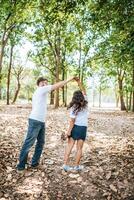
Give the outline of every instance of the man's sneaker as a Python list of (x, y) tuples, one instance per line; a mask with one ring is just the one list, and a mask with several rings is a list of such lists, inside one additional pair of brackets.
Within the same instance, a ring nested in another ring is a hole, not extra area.
[(16, 169), (17, 172), (19, 173), (23, 173), (25, 170), (25, 168), (21, 168), (17, 166)]
[(81, 165), (77, 165), (79, 166), (75, 166), (73, 169), (76, 171), (80, 171), (84, 169), (85, 168)]
[(21, 171), (25, 170), (25, 166), (22, 166), (19, 164), (18, 163), (16, 167), (17, 171)]
[(39, 164), (40, 163), (35, 163), (37, 164), (31, 164), (31, 167), (34, 168), (38, 168)]
[(64, 171), (67, 171), (65, 172), (73, 170), (73, 167), (71, 167), (67, 165), (63, 165), (63, 167), (62, 167)]

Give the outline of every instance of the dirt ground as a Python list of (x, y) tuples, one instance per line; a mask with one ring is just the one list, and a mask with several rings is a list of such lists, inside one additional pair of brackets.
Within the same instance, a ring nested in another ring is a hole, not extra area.
[[(19, 152), (22, 145), (27, 128), (27, 119), (31, 108), (29, 105), (25, 106), (17, 105), (19, 106), (1, 106), (0, 109), (0, 200), (58, 200), (115, 200), (134, 200), (134, 114), (119, 111), (91, 109), (89, 113), (89, 122), (87, 138), (83, 151), (83, 157), (80, 163), (84, 166), (84, 170), (78, 173), (72, 172), (65, 173), (61, 168), (63, 162), (64, 150), (67, 142), (61, 140), (61, 134), (67, 130), (68, 122), (68, 115), (65, 108), (61, 108), (57, 110), (50, 108), (48, 110), (48, 116), (46, 126), (46, 144), (41, 158), (40, 167), (37, 169), (32, 169), (28, 167), (23, 173), (18, 173), (16, 170), (16, 165), (18, 161)], [(75, 156), (76, 149), (74, 147), (70, 160), (70, 165), (73, 165)], [(29, 159), (29, 163), (33, 153), (34, 147), (30, 150)]]

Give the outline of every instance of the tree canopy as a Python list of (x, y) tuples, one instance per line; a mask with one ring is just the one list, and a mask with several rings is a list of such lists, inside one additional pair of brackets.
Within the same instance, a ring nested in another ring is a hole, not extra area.
[[(88, 79), (97, 77), (98, 83), (96, 90), (99, 95), (99, 104), (101, 107), (101, 96), (103, 91), (113, 87), (115, 92), (116, 101), (120, 100), (121, 110), (134, 110), (134, 2), (131, 0), (88, 0), (84, 1), (78, 0), (52, 0), (51, 3), (47, 0), (32, 1), (16, 0), (5, 1), (1, 0), (0, 3), (0, 99), (8, 99), (6, 103), (15, 102), (18, 95), (22, 96), (26, 99), (32, 93), (33, 83), (30, 87), (30, 84), (40, 75), (46, 74), (52, 84), (55, 82), (65, 79), (71, 75), (77, 75), (88, 88), (87, 81)], [(23, 43), (28, 41), (34, 46), (27, 54), (27, 60), (32, 61), (36, 66), (31, 70), (23, 65), (18, 60), (24, 59), (22, 55), (19, 55), (18, 48), (23, 47)], [(51, 104), (55, 103), (55, 108), (60, 105), (61, 94), (62, 96), (62, 102), (65, 106), (67, 103), (67, 86), (61, 90), (51, 94)], [(20, 69), (25, 74), (23, 78), (18, 77), (19, 81), (16, 91), (18, 92), (16, 97), (15, 84), (18, 82), (14, 72)], [(26, 97), (23, 91), (25, 89), (27, 94)], [(27, 81), (30, 74), (31, 81)]]

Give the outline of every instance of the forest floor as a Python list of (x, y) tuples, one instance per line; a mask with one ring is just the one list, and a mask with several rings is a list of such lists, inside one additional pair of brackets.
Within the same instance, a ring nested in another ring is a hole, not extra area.
[[(63, 159), (66, 142), (61, 140), (61, 134), (66, 131), (68, 124), (68, 116), (65, 108), (61, 108), (57, 110), (50, 108), (48, 110), (48, 117), (46, 125), (46, 142), (39, 169), (33, 169), (29, 168), (21, 173), (16, 172), (16, 167), (20, 150), (27, 128), (27, 119), (31, 108), (29, 105), (21, 106), (17, 106), (1, 106), (0, 109), (0, 199), (3, 200), (56, 200), (109, 200), (134, 200), (134, 114), (119, 111), (90, 109), (89, 118), (89, 123), (87, 139), (84, 146), (81, 164), (84, 165), (84, 170), (78, 173), (72, 172), (65, 173), (62, 169)], [(75, 155), (75, 147), (71, 155), (70, 163), (73, 164)], [(33, 153), (34, 147), (33, 147), (29, 155), (29, 163)]]

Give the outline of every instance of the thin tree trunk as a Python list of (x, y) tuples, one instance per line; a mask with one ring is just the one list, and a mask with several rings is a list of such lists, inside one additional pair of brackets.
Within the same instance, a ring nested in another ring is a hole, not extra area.
[(50, 105), (54, 105), (54, 91), (51, 91), (50, 96)]
[[(93, 87), (93, 105), (92, 105), (94, 108), (95, 104), (95, 88)], [(93, 79), (93, 85), (94, 87), (94, 77)]]
[(82, 49), (81, 44), (81, 37), (80, 35), (79, 42), (79, 62), (78, 75), (80, 80), (81, 78), (81, 52), (82, 51), (81, 47)]
[(115, 94), (116, 106), (116, 108), (118, 108), (119, 100), (119, 94), (118, 89), (118, 85), (115, 84), (115, 89), (114, 87)]
[(132, 103), (132, 112), (134, 112), (134, 66), (133, 64), (133, 68), (132, 79), (132, 92), (133, 90), (132, 94), (133, 98)]
[(81, 76), (81, 81), (83, 85), (84, 79), (84, 75), (83, 71), (83, 67), (82, 65)]
[[(64, 106), (65, 103), (65, 86), (63, 86), (62, 89), (62, 100)], [(65, 78), (65, 72), (64, 67), (64, 63), (62, 61), (62, 80), (66, 79)]]
[(131, 110), (132, 106), (132, 90), (129, 95), (129, 110)]
[[(54, 105), (54, 91), (51, 91), (50, 96), (50, 105)], [(54, 78), (52, 73), (51, 75), (51, 83), (53, 86), (54, 82), (54, 80), (55, 76)]]
[(2, 90), (2, 85), (1, 87), (2, 81), (2, 65), (4, 54), (4, 50), (6, 45), (8, 41), (9, 36), (15, 26), (15, 24), (13, 24), (8, 27), (7, 28), (7, 23), (10, 18), (12, 14), (12, 12), (9, 12), (8, 16), (7, 16), (3, 25), (4, 25), (4, 30), (2, 31), (4, 31), (2, 36), (1, 43), (0, 58), (0, 100), (2, 96), (1, 94), (2, 92), (1, 88)]
[(28, 104), (30, 100), (30, 89), (28, 87), (27, 92), (27, 94)]
[(64, 106), (65, 103), (65, 87), (63, 85), (62, 90), (62, 100)]
[[(0, 100), (2, 96), (1, 94), (1, 90), (2, 86), (1, 88), (2, 76), (2, 64), (4, 55), (4, 51), (6, 44), (7, 44), (10, 33), (14, 27), (10, 27), (7, 29), (6, 30), (6, 26), (2, 37), (1, 43), (0, 58)], [(10, 15), (9, 16), (10, 18)], [(7, 19), (8, 21), (8, 18)]]
[[(65, 85), (64, 87), (63, 85), (62, 92), (62, 98), (63, 104), (66, 108), (67, 104), (67, 85)], [(67, 78), (67, 73), (65, 69), (66, 68), (63, 68), (62, 75), (62, 80), (68, 79)]]
[[(58, 108), (59, 106), (59, 90), (58, 88), (55, 92), (55, 108)], [(57, 82), (58, 82), (58, 81), (57, 80)]]
[(2, 84), (1, 86), (2, 78), (2, 65), (4, 53), (5, 44), (4, 39), (4, 35), (5, 35), (4, 33), (2, 39), (1, 44), (0, 57), (0, 100), (2, 97)]
[(119, 101), (119, 97), (116, 93), (115, 97), (116, 99), (116, 108), (118, 108)]
[[(58, 29), (57, 34), (57, 42), (55, 44), (56, 58), (56, 82), (59, 82), (59, 77), (61, 64), (60, 49), (60, 27), (58, 27), (59, 26), (61, 25), (58, 23), (57, 26)], [(55, 108), (58, 108), (59, 106), (59, 89), (57, 89), (55, 93)]]
[(12, 103), (14, 104), (16, 102), (20, 89), (21, 86), (19, 80), (17, 80), (17, 89), (15, 93), (14, 98)]
[(120, 100), (121, 108), (122, 112), (124, 110), (126, 110), (125, 101), (124, 103), (123, 89), (123, 82), (119, 77), (118, 80), (119, 88), (119, 92)]
[(128, 112), (129, 108), (129, 98), (128, 94), (129, 94), (127, 90), (126, 92), (126, 108)]
[[(59, 82), (59, 71), (60, 59), (59, 61), (60, 57), (57, 58), (56, 69), (56, 82)], [(55, 92), (55, 108), (58, 108), (59, 106), (59, 90), (58, 88)]]
[(12, 45), (11, 44), (10, 57), (9, 66), (8, 71), (7, 84), (7, 105), (9, 105), (10, 97), (10, 80), (11, 72), (12, 64), (13, 50), (14, 46)]
[(65, 105), (63, 106), (67, 107), (67, 84), (65, 87), (65, 98), (64, 96), (65, 100)]
[(102, 94), (101, 86), (100, 84), (99, 91), (99, 107), (101, 107), (101, 94), (102, 96), (101, 92)]

